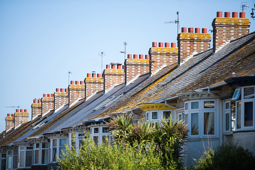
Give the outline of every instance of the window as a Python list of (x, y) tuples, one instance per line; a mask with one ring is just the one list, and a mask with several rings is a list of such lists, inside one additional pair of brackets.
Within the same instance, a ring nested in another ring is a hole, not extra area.
[(188, 110), (188, 103), (187, 101), (184, 105), (184, 109), (187, 110)]
[(41, 164), (48, 164), (48, 159), (49, 161), (48, 156), (48, 143), (42, 143), (42, 153)]
[(245, 126), (253, 126), (253, 102), (244, 102), (244, 122), (245, 120), (244, 125)]
[(236, 104), (237, 102), (236, 106), (237, 112), (236, 110), (237, 114), (237, 118), (236, 116), (237, 122), (237, 129), (240, 129), (241, 127), (241, 101), (237, 101)]
[(24, 167), (30, 167), (32, 164), (33, 151), (33, 147), (19, 147), (20, 158), (19, 159), (19, 165), (21, 168)]
[(184, 122), (187, 126), (188, 124), (188, 114), (185, 114), (185, 120)]
[(66, 139), (59, 139), (59, 157), (62, 158), (63, 157), (63, 153), (65, 153), (65, 146), (67, 143)]
[(94, 136), (93, 139), (93, 141), (96, 143), (94, 144), (98, 144), (98, 136)]
[(34, 162), (35, 164), (39, 164), (39, 160), (40, 152), (39, 154), (40, 150), (40, 145), (38, 142), (37, 144), (33, 144), (35, 145), (34, 148)]
[(199, 133), (199, 129), (198, 126), (199, 128), (198, 119), (198, 113), (192, 113), (191, 116), (191, 135), (198, 135)]
[(12, 151), (7, 151), (7, 162), (8, 160), (7, 164), (7, 168), (10, 169), (12, 168)]
[(103, 127), (103, 133), (108, 133), (109, 129), (109, 127)]
[(199, 109), (199, 102), (191, 102), (191, 109)]
[(206, 135), (210, 135), (214, 134), (214, 112), (205, 112), (204, 115), (204, 134)]
[(158, 113), (156, 112), (152, 112), (152, 119), (157, 119), (158, 117)]
[(236, 105), (235, 101), (231, 101), (231, 129), (234, 130), (235, 130), (236, 124)]
[(33, 149), (32, 151), (33, 147), (27, 147), (26, 154), (26, 162), (25, 160), (26, 164), (26, 167), (30, 167), (32, 164), (32, 157)]
[(182, 121), (183, 120), (183, 116), (182, 118), (183, 114), (184, 113), (178, 113), (178, 121)]
[(20, 167), (25, 167), (25, 151), (20, 151)]
[[(65, 146), (67, 143), (67, 139), (51, 139), (51, 161), (53, 162), (57, 162), (58, 159), (56, 158), (59, 157), (61, 158), (63, 155), (64, 152), (65, 154)], [(46, 150), (45, 152), (47, 152)]]
[(240, 96), (240, 89), (236, 89), (232, 98), (232, 100), (238, 100)]
[(146, 120), (149, 120), (149, 113), (147, 111), (146, 116)]
[(81, 133), (79, 134), (78, 135), (78, 140), (79, 144), (78, 142), (79, 148), (80, 148), (84, 145), (83, 140), (84, 139), (86, 138), (84, 134), (85, 133)]
[(250, 87), (248, 88), (244, 88), (244, 99), (250, 99), (254, 98), (255, 94), (254, 90), (255, 92), (254, 87)]
[(52, 161), (55, 162), (57, 161), (57, 139), (53, 139), (52, 142), (53, 140), (52, 151)]
[(94, 128), (94, 133), (99, 133), (99, 128)]
[(204, 108), (214, 108), (214, 101), (204, 101)]
[(166, 119), (170, 119), (171, 113), (171, 111), (163, 111), (163, 118)]
[[(107, 135), (102, 137), (102, 142), (103, 144), (107, 144), (107, 140), (109, 141), (109, 136)], [(106, 140), (106, 139), (108, 139)], [(109, 142), (108, 143), (109, 143)]]

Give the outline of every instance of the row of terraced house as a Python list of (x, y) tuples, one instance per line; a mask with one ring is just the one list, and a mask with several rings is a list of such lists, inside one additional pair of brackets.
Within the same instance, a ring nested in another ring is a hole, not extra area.
[[(208, 147), (214, 147), (229, 141), (237, 142), (241, 146), (255, 153), (255, 32), (249, 33), (250, 21), (245, 17), (245, 13), (229, 12), (217, 12), (217, 17), (212, 21), (213, 37), (208, 33), (206, 28), (189, 28), (183, 27), (177, 38), (177, 43), (160, 43), (153, 42), (147, 55), (128, 54), (124, 64), (118, 63), (111, 63), (107, 65), (102, 74), (88, 73), (84, 81), (71, 81), (67, 89), (57, 88), (53, 94), (44, 94), (42, 98), (34, 99), (31, 108), (31, 121), (27, 109), (17, 109), (15, 113), (6, 115), (6, 130), (0, 134), (0, 160), (1, 169), (11, 170), (16, 169), (55, 169), (57, 164), (58, 160), (67, 145), (79, 148), (84, 137), (84, 130), (89, 130), (93, 140), (98, 143), (105, 142), (106, 136), (113, 140), (107, 126), (108, 122), (119, 114), (132, 114), (134, 123), (144, 120), (154, 123), (171, 116), (174, 121), (182, 121), (187, 124), (188, 132), (188, 139), (184, 146), (183, 161), (186, 167), (194, 164), (193, 158), (199, 158)], [(212, 41), (213, 47), (209, 47)]]

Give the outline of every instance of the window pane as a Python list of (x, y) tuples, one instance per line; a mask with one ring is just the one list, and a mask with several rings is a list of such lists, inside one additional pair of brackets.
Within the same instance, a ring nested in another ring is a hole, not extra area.
[(39, 150), (35, 150), (35, 164), (39, 164)]
[(11, 167), (12, 163), (12, 157), (10, 156), (8, 156), (8, 168), (13, 168)]
[(199, 107), (199, 103), (197, 102), (191, 102), (191, 109), (198, 109)]
[(27, 147), (27, 149), (31, 149), (32, 151), (33, 147)]
[(13, 156), (14, 155), (18, 155), (18, 150), (14, 150)]
[(185, 103), (184, 108), (185, 106), (185, 110), (188, 110), (188, 103)]
[(25, 151), (20, 151), (20, 164), (19, 162), (20, 166), (20, 167), (24, 167), (24, 155)]
[(236, 106), (235, 101), (231, 101), (231, 124), (232, 130), (234, 130), (236, 126), (235, 127), (236, 123), (236, 112), (235, 114)]
[(226, 102), (225, 108), (228, 109), (229, 109), (229, 102)]
[(204, 133), (205, 135), (214, 134), (214, 112), (205, 112), (204, 115)]
[(170, 118), (171, 112), (172, 111), (164, 111), (163, 114), (163, 118), (168, 119)]
[(26, 151), (26, 167), (30, 167), (32, 164), (32, 151)]
[(182, 113), (178, 114), (178, 121), (181, 121), (182, 119)]
[(65, 146), (66, 142), (66, 139), (60, 139), (60, 146)]
[(20, 147), (20, 150), (24, 150), (26, 148), (24, 147)]
[(157, 116), (158, 118), (157, 112), (152, 112), (152, 119), (157, 119)]
[(199, 134), (198, 123), (198, 113), (192, 113), (191, 116), (191, 135), (198, 135)]
[(58, 157), (62, 158), (64, 156), (63, 153), (65, 153), (66, 150), (65, 147), (60, 147), (60, 153), (59, 151), (60, 156)]
[(79, 148), (81, 148), (84, 144), (83, 140), (79, 140)]
[(103, 127), (103, 133), (108, 133), (109, 127)]
[(48, 164), (48, 149), (44, 149), (46, 150), (42, 150), (42, 164)]
[(36, 148), (39, 148), (39, 143), (37, 143), (36, 146)]
[(109, 136), (102, 136), (102, 142), (105, 144), (107, 144), (106, 137), (109, 143)]
[(99, 133), (99, 128), (94, 128), (94, 133)]
[(48, 148), (48, 143), (42, 143), (42, 148)]
[(185, 114), (185, 124), (188, 124), (188, 114)]
[(146, 120), (149, 120), (149, 116), (147, 111), (146, 116)]
[(53, 139), (53, 146), (57, 146), (57, 139)]
[(204, 101), (204, 108), (214, 108), (214, 101)]
[(244, 88), (244, 99), (254, 98), (254, 87), (249, 87), (251, 88)]
[(94, 144), (98, 144), (98, 136), (94, 136), (93, 139), (93, 141), (96, 143)]
[(53, 148), (52, 154), (52, 158), (54, 162), (57, 160), (57, 148)]
[(244, 108), (244, 114), (245, 126), (253, 126), (253, 102), (245, 102), (244, 105), (245, 103)]
[(226, 120), (226, 131), (229, 131), (229, 113), (226, 113), (226, 118), (225, 116)]
[(241, 127), (241, 101), (238, 101), (237, 104), (237, 129), (240, 129)]
[(13, 167), (15, 170), (18, 166), (18, 156), (13, 156)]

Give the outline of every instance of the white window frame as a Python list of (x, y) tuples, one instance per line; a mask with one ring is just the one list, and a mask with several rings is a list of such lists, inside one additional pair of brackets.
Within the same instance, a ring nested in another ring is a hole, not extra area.
[[(164, 112), (170, 112), (170, 116), (172, 119), (173, 122), (174, 120), (173, 121), (174, 110), (170, 109), (166, 110), (155, 110), (147, 111), (145, 114), (145, 118), (146, 118), (148, 114), (148, 118), (145, 120), (150, 122), (153, 123), (158, 123), (156, 122), (160, 123), (162, 119), (163, 121), (164, 117)], [(157, 119), (152, 119), (152, 112), (157, 112)]]
[[(43, 143), (35, 143), (33, 149), (33, 165), (43, 165), (47, 165), (49, 163), (49, 143), (44, 143), (47, 144), (48, 144), (48, 147), (46, 148), (42, 148)], [(42, 150), (48, 150), (48, 158), (47, 163), (45, 163), (43, 164), (42, 161)], [(39, 162), (37, 163), (35, 163), (35, 151), (38, 150), (39, 152), (39, 158), (38, 156)], [(39, 148), (36, 148), (36, 144), (39, 144)]]
[[(223, 111), (224, 109), (223, 113), (224, 113), (223, 120), (224, 124), (223, 122), (224, 125), (223, 128), (225, 133), (231, 133), (232, 127), (232, 120), (231, 122), (232, 118), (231, 120), (232, 115), (231, 108), (231, 100), (226, 100), (228, 101), (224, 101), (223, 104)], [(226, 129), (227, 125), (226, 127), (226, 123), (227, 119), (226, 121), (226, 115), (229, 114), (229, 121), (228, 119), (229, 125), (229, 130)], [(229, 108), (226, 108), (226, 104), (228, 103), (229, 104)]]
[[(33, 150), (33, 146), (32, 149), (28, 149), (26, 148), (31, 146), (20, 146), (18, 152), (18, 157), (19, 163), (18, 168), (30, 168), (33, 164), (33, 155), (34, 157)], [(31, 166), (26, 166), (26, 157), (27, 151), (31, 151), (32, 153), (32, 155)], [(20, 156), (20, 152), (23, 151), (24, 151), (24, 167), (19, 166), (21, 165), (20, 159), (21, 157)], [(20, 149), (23, 147), (24, 147), (24, 149)]]
[[(111, 133), (110, 132), (106, 133), (103, 133), (103, 129), (104, 127), (108, 127), (109, 126), (104, 126), (100, 125), (102, 126), (97, 126), (89, 127), (93, 130), (91, 130), (91, 134), (90, 134), (93, 141), (94, 141), (94, 136), (98, 136), (98, 143), (102, 144), (103, 142), (103, 136), (108, 136), (109, 144), (111, 141)], [(94, 128), (99, 128), (99, 133), (94, 133)]]
[[(60, 141), (61, 139), (65, 139), (66, 140), (66, 144), (68, 144), (68, 138), (55, 138), (56, 141), (57, 139), (57, 146), (55, 146), (53, 147), (53, 140), (55, 139), (50, 139), (50, 155), (51, 153), (50, 158), (50, 162), (54, 163), (58, 162), (58, 158), (60, 155), (60, 149), (61, 145), (60, 147)], [(57, 153), (56, 151), (57, 156), (55, 161), (52, 159), (54, 158), (53, 155), (53, 148), (57, 148), (56, 149)]]

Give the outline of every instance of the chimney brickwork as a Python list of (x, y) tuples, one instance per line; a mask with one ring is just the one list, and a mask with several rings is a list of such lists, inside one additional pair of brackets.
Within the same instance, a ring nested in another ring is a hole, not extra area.
[(142, 54), (139, 55), (139, 57), (139, 59), (137, 54), (135, 54), (133, 55), (133, 59), (131, 54), (128, 54), (128, 58), (125, 61), (125, 84), (126, 84), (136, 76), (139, 74), (141, 75), (149, 72), (149, 55), (145, 55), (145, 60)]
[(32, 116), (32, 120), (39, 115), (43, 114), (42, 113), (42, 107), (41, 100), (40, 99), (36, 100), (38, 99), (34, 99), (32, 105), (31, 104)]
[(86, 99), (93, 94), (99, 91), (105, 90), (104, 89), (104, 80), (101, 76), (101, 74), (97, 74), (97, 78), (95, 73), (92, 73), (92, 78), (90, 73), (88, 73), (87, 76), (84, 81), (85, 83), (85, 95)]
[(14, 114), (9, 114), (8, 112), (6, 119), (6, 131), (14, 127)]
[(245, 14), (244, 12), (240, 12), (239, 15), (239, 19), (238, 17), (238, 13), (236, 12), (232, 12), (232, 18), (230, 18), (230, 12), (225, 12), (225, 14), (223, 18), (222, 16), (222, 12), (217, 12), (217, 17), (214, 19), (212, 24), (213, 28), (213, 48), (214, 52), (221, 46), (226, 43), (226, 42), (231, 40), (236, 39), (245, 35), (249, 34), (249, 32), (250, 22), (248, 18), (245, 18)]
[(73, 80), (72, 82), (71, 80), (71, 84), (69, 86), (69, 90), (68, 88), (69, 94), (68, 93), (69, 101), (69, 105), (73, 104), (74, 102), (80, 98), (83, 99), (85, 96), (85, 86), (83, 81), (80, 81), (80, 84), (79, 81), (75, 81), (75, 85)]
[(65, 89), (61, 88), (59, 92), (59, 88), (56, 88), (56, 92), (54, 94), (54, 110), (56, 110), (62, 106), (62, 105), (67, 104), (68, 104), (68, 89)]
[(42, 110), (41, 115), (42, 115), (49, 111), (49, 110), (53, 110), (54, 108), (54, 95), (52, 94), (47, 94), (47, 97), (46, 94), (44, 94), (41, 100), (42, 102), (42, 108), (41, 112)]
[(182, 33), (179, 34), (177, 40), (178, 38), (178, 64), (180, 64), (183, 60), (192, 55), (196, 53), (199, 53), (207, 50), (210, 49), (211, 35), (207, 33), (207, 29), (206, 28), (202, 28), (202, 33), (200, 33), (200, 28), (195, 28), (195, 33), (193, 32), (193, 28), (189, 28), (187, 34), (187, 29), (186, 27), (182, 27)]
[(124, 69), (122, 69), (122, 65), (121, 63), (117, 63), (117, 70), (116, 67), (116, 63), (111, 63), (111, 67), (110, 69), (110, 65), (106, 65), (106, 69), (104, 71), (104, 91), (105, 91), (113, 86), (113, 85), (118, 84), (124, 83), (125, 75)]
[(24, 123), (28, 122), (29, 120), (29, 112), (28, 114), (27, 109), (24, 109), (24, 112), (23, 109), (16, 109), (16, 112), (14, 114), (14, 126), (15, 128)]
[(169, 43), (165, 43), (165, 47), (163, 47), (163, 43), (161, 42), (158, 43), (158, 48), (156, 42), (154, 42), (153, 41), (152, 46), (149, 51), (150, 57), (150, 65), (149, 70), (150, 68), (150, 74), (151, 74), (157, 70), (161, 67), (165, 65), (170, 65), (177, 62), (178, 60), (178, 50), (176, 47), (176, 43), (171, 43), (171, 48)]

